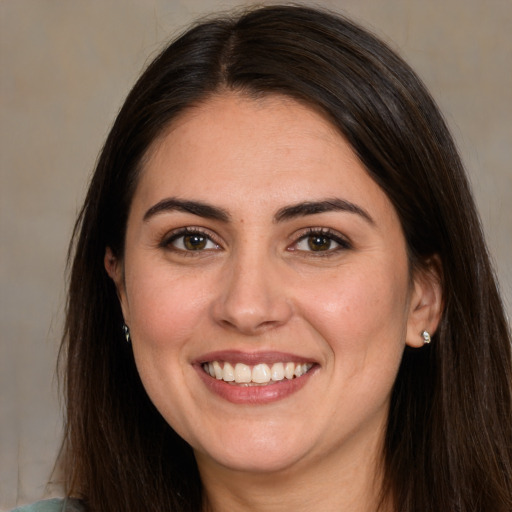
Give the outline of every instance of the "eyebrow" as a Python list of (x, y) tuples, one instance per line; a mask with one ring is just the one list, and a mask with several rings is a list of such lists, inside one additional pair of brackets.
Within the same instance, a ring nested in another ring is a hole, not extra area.
[(337, 198), (330, 198), (325, 200), (299, 203), (281, 208), (275, 215), (274, 218), (275, 222), (279, 222), (303, 216), (312, 215), (326, 212), (339, 211), (352, 213), (358, 215), (371, 224), (376, 224), (367, 211), (353, 203), (343, 199)]
[[(331, 198), (319, 201), (310, 201), (302, 202), (284, 207), (278, 210), (274, 217), (274, 222), (281, 222), (304, 216), (312, 215), (326, 212), (341, 211), (356, 214), (363, 218), (364, 220), (373, 225), (374, 221), (370, 215), (362, 208), (346, 200), (338, 198)], [(147, 221), (152, 217), (158, 214), (167, 212), (178, 211), (189, 213), (205, 218), (224, 222), (228, 222), (231, 218), (228, 212), (222, 208), (199, 201), (185, 200), (171, 197), (160, 201), (147, 210), (142, 220)]]
[(224, 222), (228, 222), (231, 216), (224, 209), (198, 201), (183, 200), (175, 198), (167, 198), (160, 201), (146, 211), (143, 218), (144, 221), (148, 221), (152, 217), (163, 212), (179, 211), (193, 214), (204, 218), (216, 220)]

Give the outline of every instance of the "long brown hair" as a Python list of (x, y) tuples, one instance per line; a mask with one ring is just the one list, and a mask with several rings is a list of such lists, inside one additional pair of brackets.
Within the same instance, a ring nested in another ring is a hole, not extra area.
[(414, 72), (380, 40), (346, 19), (323, 11), (302, 7), (269, 6), (231, 17), (210, 20), (193, 27), (163, 51), (147, 68), (128, 96), (105, 143), (76, 226), (70, 253), (73, 257), (61, 359), (65, 367), (67, 419), (64, 447), (68, 494), (80, 496), (91, 510), (199, 511), (202, 505), (201, 484), (191, 448), (175, 434), (151, 403), (139, 379), (130, 346), (123, 341), (121, 312), (114, 285), (104, 270), (103, 259), (107, 245), (122, 259), (128, 211), (145, 155), (154, 141), (177, 115), (223, 88), (253, 95), (280, 93), (307, 103), (325, 113), (351, 145), (372, 178), (385, 191), (399, 215), (407, 243), (411, 266), (423, 266), (435, 255), (442, 269), (444, 311), (439, 329), (428, 348), (406, 349), (392, 394), (385, 445), (383, 494), (402, 512), (478, 511), (505, 512), (512, 510), (512, 423), (510, 335), (471, 194), (456, 147), (434, 102)]

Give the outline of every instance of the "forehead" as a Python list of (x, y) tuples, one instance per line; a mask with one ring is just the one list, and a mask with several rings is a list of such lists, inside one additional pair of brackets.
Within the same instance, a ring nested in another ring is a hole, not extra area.
[[(326, 144), (346, 144), (338, 129), (329, 120), (328, 115), (322, 112), (320, 108), (281, 94), (253, 95), (232, 91), (212, 95), (202, 101), (187, 108), (176, 117), (150, 147), (146, 161), (147, 165), (168, 149), (170, 144), (174, 144), (174, 151), (181, 149), (178, 144), (191, 146), (208, 144), (212, 145), (228, 136), (231, 142), (230, 152), (234, 155), (237, 146), (242, 142), (245, 150), (251, 142), (253, 147), (263, 144), (266, 148), (279, 146), (297, 149), (301, 145), (299, 141), (309, 138), (306, 150), (314, 138), (321, 139)], [(232, 130), (235, 124), (237, 129)]]
[(254, 207), (281, 201), (294, 202), (307, 200), (315, 196), (328, 197), (334, 194), (355, 197), (363, 195), (372, 196), (372, 201), (385, 202), (385, 195), (370, 177), (349, 145), (327, 117), (315, 109), (288, 97), (273, 95), (256, 99), (232, 93), (212, 97), (180, 115), (154, 144), (144, 164), (135, 199), (141, 199), (146, 203), (156, 202), (166, 195), (189, 197), (192, 193), (196, 199), (227, 203), (230, 198), (255, 203)]

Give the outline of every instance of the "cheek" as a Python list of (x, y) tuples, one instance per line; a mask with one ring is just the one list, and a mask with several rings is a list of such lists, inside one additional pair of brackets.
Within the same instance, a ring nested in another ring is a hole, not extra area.
[(192, 279), (185, 279), (174, 276), (168, 277), (169, 271), (163, 272), (156, 266), (127, 276), (127, 289), (129, 293), (130, 328), (132, 335), (132, 347), (137, 368), (144, 387), (151, 400), (169, 424), (178, 432), (184, 433), (191, 430), (188, 417), (190, 405), (193, 401), (192, 391), (186, 387), (185, 383), (190, 381), (190, 354), (191, 340), (197, 338), (199, 332), (205, 332), (200, 326), (205, 314), (204, 294), (198, 294), (198, 284)]
[(350, 365), (354, 372), (375, 359), (381, 358), (381, 352), (387, 351), (393, 353), (393, 359), (400, 358), (405, 341), (408, 304), (408, 283), (406, 271), (397, 276), (389, 266), (374, 267), (363, 264), (360, 272), (353, 267), (341, 269), (329, 280), (329, 284), (320, 290), (308, 290), (307, 286), (302, 286), (302, 299), (301, 310), (308, 321), (327, 343), (339, 364)]
[(155, 267), (127, 277), (127, 287), (130, 298), (129, 308), (132, 333), (135, 339), (139, 336), (141, 349), (162, 352), (172, 351), (185, 343), (192, 331), (197, 328), (205, 314), (205, 290), (197, 280), (172, 275)]

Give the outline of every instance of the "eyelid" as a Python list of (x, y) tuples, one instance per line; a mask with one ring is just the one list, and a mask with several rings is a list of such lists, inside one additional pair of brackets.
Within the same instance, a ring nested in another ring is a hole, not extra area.
[(339, 232), (330, 228), (324, 227), (309, 227), (298, 231), (293, 236), (292, 243), (288, 246), (288, 250), (293, 251), (293, 246), (298, 244), (302, 240), (310, 236), (324, 236), (339, 244), (336, 248), (324, 251), (301, 251), (301, 252), (314, 254), (316, 256), (323, 256), (331, 254), (340, 250), (345, 250), (353, 248), (351, 241), (346, 236)]
[[(203, 235), (216, 245), (219, 249), (223, 249), (223, 245), (217, 235), (210, 230), (197, 226), (186, 226), (184, 227), (174, 229), (164, 235), (159, 245), (160, 247), (173, 250), (177, 252), (188, 253), (192, 253), (195, 251), (186, 251), (172, 246), (172, 243), (179, 238), (188, 235)], [(198, 253), (212, 250), (210, 249), (205, 249), (207, 250), (197, 251)]]

